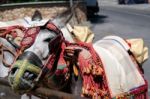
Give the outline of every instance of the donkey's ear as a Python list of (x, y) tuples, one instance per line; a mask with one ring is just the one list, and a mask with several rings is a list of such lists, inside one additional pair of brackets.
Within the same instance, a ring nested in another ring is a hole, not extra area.
[(40, 11), (38, 10), (36, 10), (33, 15), (32, 17), (32, 21), (41, 21), (42, 19), (42, 15)]

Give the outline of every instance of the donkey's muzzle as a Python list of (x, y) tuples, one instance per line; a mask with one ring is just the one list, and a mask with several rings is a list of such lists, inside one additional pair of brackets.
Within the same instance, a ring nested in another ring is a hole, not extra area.
[[(23, 93), (29, 91), (35, 86), (36, 82), (36, 80), (42, 69), (41, 70), (41, 66), (38, 66), (32, 63), (34, 63), (31, 58), (29, 61), (29, 58), (25, 58), (26, 57), (22, 58), (23, 57), (19, 58), (18, 59), (13, 66), (10, 72), (8, 77), (10, 84), (11, 85), (13, 90), (16, 92)], [(27, 56), (29, 57), (29, 55)], [(35, 58), (34, 60), (36, 60)]]

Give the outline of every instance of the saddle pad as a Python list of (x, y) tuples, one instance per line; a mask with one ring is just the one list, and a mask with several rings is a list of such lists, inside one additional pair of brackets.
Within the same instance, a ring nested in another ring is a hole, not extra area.
[(130, 92), (133, 89), (135, 89), (139, 87), (140, 86), (145, 85), (145, 82), (142, 76), (138, 70), (137, 66), (131, 59), (129, 55), (126, 50), (126, 49), (123, 48), (122, 43), (120, 43), (114, 39), (107, 39), (109, 40), (104, 39), (99, 41), (94, 44), (94, 48), (100, 57), (104, 66), (103, 66), (105, 73), (107, 82), (110, 92), (112, 98), (118, 95), (126, 92)]

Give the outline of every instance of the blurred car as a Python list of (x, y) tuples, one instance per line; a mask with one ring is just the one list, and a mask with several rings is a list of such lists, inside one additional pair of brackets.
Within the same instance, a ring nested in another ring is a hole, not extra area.
[(135, 4), (148, 3), (148, 0), (118, 0), (118, 4)]
[(125, 4), (125, 0), (118, 0), (118, 4)]
[(99, 12), (99, 5), (97, 0), (85, 0), (87, 11), (87, 15), (90, 15), (88, 16), (93, 15), (94, 15), (94, 14)]

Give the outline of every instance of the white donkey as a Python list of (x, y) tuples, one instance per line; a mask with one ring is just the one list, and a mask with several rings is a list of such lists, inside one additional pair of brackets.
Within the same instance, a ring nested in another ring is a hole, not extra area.
[[(0, 26), (1, 28), (5, 27), (9, 27), (18, 25), (23, 26), (27, 28), (29, 28), (33, 26), (33, 25), (36, 26), (41, 26), (45, 25), (46, 22), (47, 24), (48, 19), (43, 19), (45, 20), (38, 19), (38, 16), (34, 16), (36, 17), (31, 19), (36, 19), (39, 21), (33, 20), (30, 19), (32, 18), (26, 17), (23, 19), (19, 19), (11, 21), (5, 22), (0, 22), (1, 26)], [(47, 44), (45, 44), (41, 41), (44, 39), (49, 38), (49, 32), (47, 31), (41, 31), (37, 37), (38, 39), (38, 41), (35, 41), (39, 43), (39, 45), (40, 46), (35, 46), (34, 50), (35, 48), (38, 49), (34, 52), (41, 53), (42, 55), (41, 59), (42, 58), (45, 58), (48, 54), (48, 50), (44, 50), (47, 49), (48, 49), (48, 48)], [(65, 19), (64, 19), (64, 15), (61, 19), (60, 17), (53, 20), (53, 22), (61, 28), (62, 32), (67, 40), (71, 42), (75, 42), (72, 37), (69, 31), (66, 27), (67, 22), (66, 24), (64, 21), (68, 21), (68, 19), (69, 18), (73, 15), (69, 15), (68, 18), (65, 17)], [(11, 43), (7, 41), (9, 41), (9, 35), (7, 39), (7, 40), (3, 38), (0, 38), (0, 44), (2, 44), (10, 49), (16, 54), (16, 46), (12, 46), (14, 45), (18, 45), (19, 47), (19, 44), (13, 44), (18, 42), (12, 41)], [(2, 61), (2, 58), (0, 61), (0, 78), (4, 78), (7, 77), (9, 72), (10, 68), (9, 68), (5, 66), (4, 65)], [(15, 58), (14, 57), (12, 54), (6, 51), (4, 53), (5, 59), (8, 64), (12, 64)], [(33, 96), (29, 96), (25, 94), (23, 95), (22, 95), (21, 99), (39, 99), (39, 98), (32, 95)], [(41, 45), (45, 46), (43, 47), (44, 49), (41, 49), (42, 47), (40, 47)], [(19, 34), (20, 36), (25, 35), (23, 34)], [(46, 53), (44, 54), (43, 55), (43, 50)], [(35, 13), (37, 14), (36, 11)], [(20, 41), (22, 40), (21, 38)], [(13, 40), (15, 40), (14, 38)]]
[[(70, 84), (69, 90), (70, 88), (72, 94), (77, 95), (81, 95), (81, 87), (82, 89), (82, 93), (86, 96), (93, 97), (93, 99), (99, 99), (97, 98), (107, 94), (111, 98), (120, 97), (123, 95), (132, 97), (133, 94), (136, 98), (134, 99), (139, 99), (138, 97), (139, 96), (143, 99), (147, 99), (146, 92), (140, 95), (141, 91), (148, 90), (147, 84), (139, 67), (134, 57), (130, 51), (130, 47), (126, 41), (119, 37), (115, 36), (107, 36), (93, 44), (93, 49), (86, 44), (82, 46), (82, 43), (75, 43), (71, 45), (62, 47), (64, 43), (67, 44), (60, 32), (54, 31), (48, 28), (49, 25), (55, 27), (49, 22), (44, 29), (39, 32), (32, 46), (25, 50), (23, 54), (19, 57), (13, 67), (9, 76), (10, 81), (13, 89), (20, 92), (24, 92), (27, 90), (29, 90), (35, 86), (34, 80), (38, 78), (41, 70), (45, 66), (45, 62), (47, 62), (48, 56), (52, 56), (52, 61), (46, 65), (50, 65), (49, 69), (52, 70), (57, 67), (57, 69), (66, 68), (63, 64), (57, 66), (58, 62), (57, 60), (59, 56), (65, 55), (58, 51), (68, 50), (69, 54), (65, 56), (68, 60), (67, 61), (75, 62), (76, 65), (79, 64), (78, 66), (80, 74), (82, 80), (73, 81), (71, 73), (71, 78), (72, 83), (67, 83), (67, 86), (65, 82), (63, 84), (63, 80), (65, 80), (69, 77), (64, 78), (60, 78), (55, 74), (51, 77), (48, 76), (48, 80), (44, 79), (45, 83), (50, 83), (48, 84), (43, 84), (51, 88), (62, 89), (58, 87), (65, 87), (69, 86)], [(86, 76), (86, 74), (92, 73), (93, 78), (95, 74), (101, 75), (104, 71), (105, 76), (102, 81), (107, 81), (104, 83), (108, 86), (106, 94), (104, 90), (101, 90), (99, 85), (96, 85), (92, 78), (85, 79), (92, 76)], [(90, 84), (98, 91), (89, 92), (88, 93)], [(77, 76), (79, 75), (78, 70), (72, 67), (75, 75)], [(77, 55), (76, 50), (80, 52), (79, 56)], [(100, 65), (95, 65), (97, 61), (98, 63)], [(97, 53), (98, 57), (93, 53)], [(136, 92), (139, 92), (137, 97)], [(73, 59), (79, 57), (79, 59)], [(103, 67), (103, 70), (99, 69)], [(60, 73), (55, 71), (54, 73)], [(142, 90), (141, 87), (145, 88)], [(94, 66), (99, 66), (95, 68)], [(55, 21), (52, 22), (55, 24)], [(92, 82), (88, 81), (91, 80)], [(67, 58), (70, 57), (70, 61), (69, 58)], [(99, 58), (100, 59), (94, 59)]]

